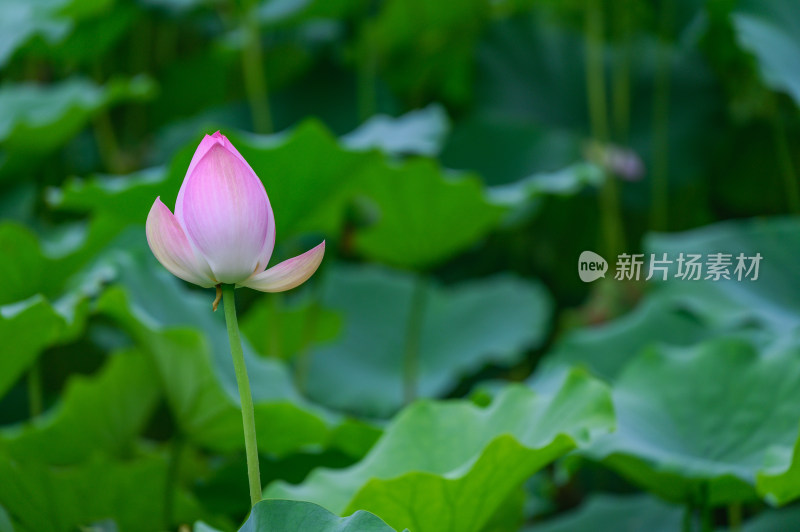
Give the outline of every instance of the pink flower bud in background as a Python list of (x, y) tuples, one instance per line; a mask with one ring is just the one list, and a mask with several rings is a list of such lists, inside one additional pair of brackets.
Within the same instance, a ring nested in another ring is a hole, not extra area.
[(148, 243), (154, 255), (164, 267), (179, 278), (204, 287), (210, 287), (221, 283), (247, 287), (266, 292), (278, 292), (288, 290), (302, 284), (316, 271), (324, 255), (325, 241), (303, 254), (266, 269), (274, 247), (276, 233), (274, 215), (264, 186), (250, 166), (225, 136), (217, 132), (210, 136), (205, 136), (193, 156), (177, 198), (174, 215), (157, 197), (148, 215), (146, 229)]
[(631, 149), (611, 144), (605, 144), (594, 141), (590, 141), (584, 145), (584, 157), (589, 161), (599, 166), (622, 179), (628, 181), (638, 181), (645, 175), (645, 168), (641, 159), (637, 153)]
[(606, 165), (610, 170), (621, 178), (628, 181), (639, 181), (644, 175), (645, 171), (643, 162), (636, 152), (630, 149), (618, 147), (611, 145), (606, 152)]

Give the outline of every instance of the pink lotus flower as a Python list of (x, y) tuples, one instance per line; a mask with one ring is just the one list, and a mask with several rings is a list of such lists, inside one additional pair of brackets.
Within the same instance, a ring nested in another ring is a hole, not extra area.
[(146, 224), (147, 241), (154, 255), (164, 267), (177, 277), (204, 288), (226, 283), (266, 292), (278, 292), (288, 290), (305, 282), (317, 269), (324, 255), (325, 241), (303, 254), (266, 269), (274, 247), (276, 233), (274, 215), (264, 186), (250, 166), (225, 136), (217, 132), (202, 140), (192, 159), (178, 195), (174, 214), (157, 197), (149, 213)]

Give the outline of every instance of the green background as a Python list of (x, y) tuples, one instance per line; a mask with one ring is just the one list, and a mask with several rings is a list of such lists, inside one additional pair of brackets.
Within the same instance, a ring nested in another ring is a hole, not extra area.
[[(793, 530), (800, 526), (800, 282), (800, 9), (793, 0), (0, 0), (0, 532), (147, 531), (474, 532)], [(252, 389), (265, 498), (250, 513), (239, 399), (222, 314), (210, 312), (214, 291), (187, 285), (160, 267), (146, 244), (144, 222), (157, 195), (171, 208), (199, 139), (220, 129), (263, 180), (274, 210), (278, 234), (272, 265), (327, 240), (326, 256), (318, 272), (303, 286), (283, 294), (236, 291)], [(620, 253), (762, 255), (758, 279), (684, 280), (643, 281), (613, 279)], [(575, 271), (579, 255), (590, 249), (610, 262), (606, 278), (583, 284)], [(408, 374), (408, 356), (417, 357), (416, 371)]]

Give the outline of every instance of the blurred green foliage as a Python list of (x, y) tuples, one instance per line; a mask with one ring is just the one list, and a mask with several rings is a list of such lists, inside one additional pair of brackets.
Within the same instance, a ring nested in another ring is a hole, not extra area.
[[(795, 272), (800, 255), (800, 12), (794, 0), (460, 0), (0, 0), (0, 388), (0, 532), (212, 530), (342, 532), (660, 530), (791, 530), (798, 508), (772, 509), (800, 500), (799, 369), (800, 282)], [(249, 513), (239, 400), (222, 317), (209, 310), (213, 295), (174, 278), (156, 262), (146, 244), (143, 221), (157, 195), (171, 208), (199, 138), (218, 129), (228, 136), (262, 179), (274, 208), (278, 234), (274, 263), (326, 238), (328, 251), (320, 271), (304, 286), (286, 294), (240, 293), (240, 312), (267, 498)], [(618, 252), (762, 254), (759, 280), (681, 281), (615, 281), (579, 282), (574, 263), (583, 250), (594, 250), (613, 262)]]

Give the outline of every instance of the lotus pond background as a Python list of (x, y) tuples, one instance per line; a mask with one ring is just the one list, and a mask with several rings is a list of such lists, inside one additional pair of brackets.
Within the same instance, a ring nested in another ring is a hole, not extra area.
[[(800, 529), (800, 278), (800, 10), (794, 0), (556, 1), (538, 0), (241, 0), (1, 0), (0, 5), (0, 340), (0, 531), (73, 531), (237, 530), (249, 516), (246, 469), (236, 386), (221, 313), (210, 312), (213, 290), (199, 290), (171, 276), (153, 258), (145, 242), (144, 218), (157, 195), (171, 206), (201, 135), (222, 129), (265, 182), (278, 222), (274, 264), (327, 239), (326, 260), (310, 282), (284, 295), (237, 291), (253, 392), (265, 497), (242, 528), (255, 531), (571, 532), (704, 530), (783, 531)], [(758, 281), (580, 281), (575, 263), (583, 250), (594, 250), (614, 264), (618, 253), (761, 253)]]

